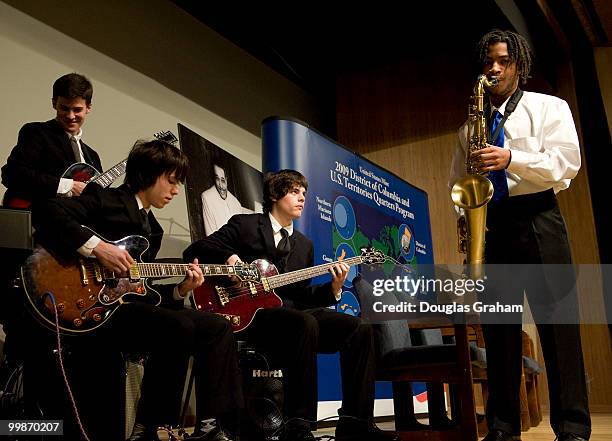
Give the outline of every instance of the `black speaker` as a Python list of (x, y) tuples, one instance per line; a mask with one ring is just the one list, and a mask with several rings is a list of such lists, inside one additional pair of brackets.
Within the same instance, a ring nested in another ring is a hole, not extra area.
[(0, 266), (0, 323), (5, 323), (8, 318), (16, 315), (16, 310), (20, 301), (15, 296), (13, 286), (20, 267), (28, 256), (32, 253), (33, 243), (32, 237), (31, 212), (26, 210), (21, 210), (9, 209), (0, 207), (0, 261), (2, 264)]
[(241, 441), (277, 441), (282, 438), (284, 426), (282, 411), (284, 398), (283, 387), (283, 373), (281, 369), (276, 369), (270, 365), (264, 355), (249, 347), (241, 347), (239, 351), (243, 385), (243, 391), (245, 399), (245, 410), (241, 419)]
[(19, 210), (0, 207), (0, 230), (2, 233), (0, 236), (0, 249), (27, 250), (32, 250), (33, 245), (32, 236), (31, 212), (27, 210)]

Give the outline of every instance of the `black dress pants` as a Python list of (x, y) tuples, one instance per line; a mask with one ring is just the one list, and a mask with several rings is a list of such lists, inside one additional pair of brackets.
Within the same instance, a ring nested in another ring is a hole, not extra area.
[(370, 325), (362, 322), (359, 318), (347, 315), (325, 308), (312, 309), (303, 311), (285, 308), (259, 310), (252, 325), (246, 330), (244, 337), (259, 350), (263, 352), (274, 365), (282, 367), (285, 380), (285, 391), (284, 412), (286, 419), (304, 423), (316, 421), (317, 403), (317, 368), (316, 357), (317, 353), (333, 353), (340, 351), (343, 399), (340, 414), (367, 420), (372, 417), (374, 403), (375, 357), (373, 331)]
[[(242, 393), (233, 333), (227, 320), (217, 315), (189, 310), (174, 310), (141, 303), (123, 304), (106, 323), (94, 333), (76, 337), (62, 337), (66, 348), (65, 365), (67, 377), (72, 387), (83, 425), (92, 440), (123, 439), (123, 415), (125, 396), (125, 375), (123, 354), (141, 354), (146, 356), (145, 371), (137, 416), (139, 422), (152, 427), (164, 424), (177, 424), (179, 416), (189, 357), (194, 354), (197, 412), (201, 418), (214, 417), (242, 407)], [(25, 392), (30, 401), (39, 405), (45, 418), (65, 420), (67, 439), (79, 439), (77, 427), (54, 350), (54, 339), (48, 330), (37, 329), (35, 342), (29, 337), (30, 345), (25, 351), (24, 376)]]
[(236, 347), (229, 321), (219, 315), (185, 309), (175, 310), (143, 304), (129, 304), (122, 307), (104, 339), (109, 342), (118, 342), (122, 351), (147, 352), (148, 356), (145, 368), (137, 420), (146, 425), (165, 424), (177, 424), (179, 415), (189, 356), (194, 355), (194, 370), (196, 382), (196, 413), (201, 419), (219, 416), (243, 406)]
[[(501, 303), (521, 303), (525, 292), (533, 310), (546, 310), (541, 299), (549, 299), (551, 306), (564, 297), (575, 302), (575, 292), (567, 292), (550, 277), (546, 276), (543, 264), (571, 264), (571, 257), (565, 225), (552, 190), (530, 195), (512, 197), (496, 204), (490, 204), (487, 221), (486, 264), (494, 264), (497, 280), (489, 278), (488, 285), (503, 287), (503, 294), (499, 294)], [(579, 326), (578, 322), (547, 323), (541, 321), (541, 317), (535, 316), (547, 372), (551, 411), (551, 425), (555, 433), (568, 432), (589, 438), (591, 427)], [(520, 435), (520, 408), (519, 395), (522, 366), (522, 356), (521, 315), (490, 317), (483, 313), (483, 330), (486, 344), (489, 397), (487, 405), (487, 417), (489, 428), (500, 429), (515, 435)]]

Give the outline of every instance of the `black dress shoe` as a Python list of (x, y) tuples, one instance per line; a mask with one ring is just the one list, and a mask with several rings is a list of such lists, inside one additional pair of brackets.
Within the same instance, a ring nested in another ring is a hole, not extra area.
[(126, 441), (161, 441), (157, 435), (157, 430), (148, 428), (138, 423), (136, 423), (133, 429), (131, 436)]
[(233, 439), (224, 431), (221, 428), (217, 427), (212, 430), (206, 433), (202, 431), (197, 430), (191, 435), (186, 436), (185, 439), (187, 441), (233, 441)]
[(512, 435), (502, 430), (495, 429), (488, 432), (486, 436), (484, 437), (482, 441), (520, 441), (520, 437)]
[(559, 434), (556, 439), (558, 441), (587, 441), (587, 439), (572, 433), (565, 433), (565, 432)]
[(315, 441), (315, 438), (308, 426), (300, 425), (289, 425), (286, 429), (284, 435), (282, 436), (283, 441)]
[(372, 422), (367, 422), (341, 417), (336, 428), (335, 435), (336, 441), (399, 441), (400, 439), (398, 433), (391, 431), (384, 431), (379, 428)]

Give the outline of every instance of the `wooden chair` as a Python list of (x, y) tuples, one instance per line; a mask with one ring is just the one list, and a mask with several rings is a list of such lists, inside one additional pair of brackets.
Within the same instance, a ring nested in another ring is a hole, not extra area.
[[(478, 438), (472, 382), (472, 371), (466, 326), (461, 324), (454, 324), (455, 344), (448, 344), (428, 346), (416, 346), (393, 350), (384, 355), (379, 365), (377, 380), (392, 381), (396, 429), (401, 439), (414, 441), (423, 440), (460, 440), (465, 441), (476, 440)], [(450, 384), (452, 418), (449, 423), (442, 426), (428, 425), (414, 426), (414, 410), (412, 402), (411, 382), (446, 383)], [(437, 327), (441, 324), (440, 320), (426, 324), (422, 323), (416, 326), (423, 328)]]
[[(431, 345), (413, 346), (410, 337), (410, 331), (406, 321), (388, 321), (374, 325), (379, 353), (377, 376), (377, 380), (392, 382), (395, 424), (395, 428), (402, 440), (418, 441), (420, 440), (477, 441), (477, 431), (472, 384), (472, 374), (466, 325), (454, 325), (455, 343)], [(442, 384), (450, 384), (452, 419), (444, 424), (425, 425), (417, 423), (414, 416), (413, 395), (411, 385), (414, 381), (440, 385), (435, 396), (441, 395)], [(352, 281), (363, 310), (371, 307), (370, 303), (374, 297), (371, 284), (360, 276)], [(420, 319), (418, 323), (411, 321), (410, 328), (426, 329), (437, 328), (441, 326), (453, 326), (446, 316), (441, 315)]]
[[(542, 420), (541, 410), (537, 387), (537, 376), (539, 372), (528, 367), (526, 362), (524, 362), (520, 388), (521, 424), (521, 431), (527, 431), (529, 428), (537, 426)], [(485, 407), (488, 397), (488, 382), (486, 368), (485, 366), (478, 366), (473, 363), (472, 370), (474, 383), (479, 384), (482, 391), (482, 401)], [(485, 345), (481, 325), (469, 325), (468, 340), (476, 343), (477, 347), (484, 349)], [(533, 342), (527, 333), (522, 331), (522, 354), (529, 359), (534, 360), (534, 350)], [(486, 434), (488, 430), (485, 417), (477, 414), (478, 428), (478, 433), (482, 436)]]

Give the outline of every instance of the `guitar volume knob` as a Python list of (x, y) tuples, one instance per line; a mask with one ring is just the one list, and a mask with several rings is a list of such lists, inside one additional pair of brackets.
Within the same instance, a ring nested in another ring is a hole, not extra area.
[(101, 321), (102, 317), (101, 314), (97, 313), (94, 313), (92, 317), (95, 322), (97, 322)]
[(78, 299), (76, 303), (78, 309), (83, 309), (85, 305), (85, 301), (82, 299)]
[(74, 326), (78, 328), (79, 327), (83, 324), (83, 321), (79, 318), (75, 318), (73, 321)]

